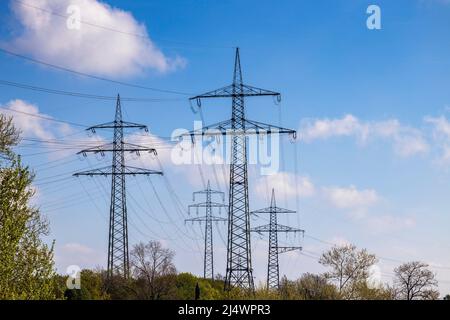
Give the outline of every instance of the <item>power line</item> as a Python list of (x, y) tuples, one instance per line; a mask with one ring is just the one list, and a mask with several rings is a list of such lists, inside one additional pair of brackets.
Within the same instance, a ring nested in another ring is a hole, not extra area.
[[(15, 82), (4, 80), (0, 80), (0, 85), (15, 87), (28, 90), (46, 93), (50, 94), (67, 96), (79, 98), (84, 98), (88, 99), (101, 100), (114, 101), (116, 98), (116, 96), (97, 95), (85, 93), (69, 91), (47, 88), (36, 86)], [(141, 98), (125, 97), (121, 97), (121, 101), (134, 102), (151, 102), (174, 101), (181, 101), (184, 99), (174, 99), (152, 98)]]
[(173, 90), (168, 90), (151, 87), (135, 84), (125, 82), (111, 79), (103, 77), (97, 76), (83, 72), (78, 71), (46, 62), (29, 57), (23, 55), (6, 49), (0, 46), (0, 51), (7, 54), (38, 64), (44, 65), (48, 67), (75, 74), (81, 76), (112, 83), (117, 84), (124, 86), (153, 91), (157, 92), (174, 94), (179, 95), (188, 96), (191, 94), (187, 93)]
[[(227, 219), (213, 215), (213, 208), (224, 208), (228, 207), (224, 204), (225, 198), (223, 192), (217, 191), (211, 189), (209, 179), (206, 190), (198, 191), (193, 193), (193, 201), (195, 201), (196, 195), (205, 195), (206, 201), (189, 205), (188, 209), (196, 208), (198, 214), (199, 208), (205, 208), (205, 216), (186, 219), (185, 222), (205, 222), (204, 243), (204, 254), (203, 277), (206, 279), (214, 279), (213, 238), (213, 230), (212, 223), (221, 221), (227, 223)], [(212, 202), (212, 195), (217, 195), (222, 197), (222, 203)]]
[[(336, 244), (312, 236), (305, 234), (305, 237), (309, 238), (318, 242), (325, 244), (329, 246), (336, 246)], [(379, 259), (382, 260), (394, 262), (402, 264), (406, 262), (398, 259), (386, 257), (378, 256)], [(450, 266), (438, 266), (436, 265), (428, 264), (430, 267), (438, 269), (443, 269), (450, 270)]]
[(74, 126), (86, 128), (89, 127), (86, 125), (77, 123), (69, 121), (58, 120), (50, 117), (46, 117), (38, 114), (34, 114), (26, 112), (8, 108), (0, 107), (0, 109), (4, 110), (8, 112), (12, 112), (22, 114), (33, 117), (42, 119), (43, 120), (57, 122), (67, 124)]
[[(94, 23), (84, 20), (74, 18), (73, 20), (86, 25), (121, 34), (126, 36), (130, 36), (144, 39), (149, 41), (149, 35), (145, 34), (140, 34), (121, 30)], [(233, 49), (236, 47), (230, 46), (215, 46), (203, 44), (195, 44), (186, 42), (176, 41), (158, 38), (153, 38), (153, 39), (164, 42), (172, 43), (183, 46), (190, 47), (196, 47), (216, 49)], [(52, 11), (47, 9), (26, 3), (22, 1), (16, 0), (12, 0), (21, 5), (27, 7), (47, 13), (66, 20), (69, 18), (73, 19), (71, 16)], [(162, 47), (167, 47), (166, 45)]]
[(250, 86), (243, 83), (240, 59), (239, 48), (236, 48), (233, 79), (233, 84), (190, 98), (190, 101), (195, 100), (199, 106), (203, 99), (232, 98), (232, 117), (228, 120), (190, 132), (189, 136), (203, 136), (213, 129), (220, 131), (213, 135), (225, 135), (230, 130), (234, 133), (232, 138), (232, 156), (230, 166), (230, 176), (229, 215), (227, 261), (225, 289), (230, 290), (232, 286), (254, 291), (254, 282), (251, 258), (250, 218), (248, 193), (247, 148), (246, 136), (250, 134), (258, 134), (262, 132), (269, 134), (275, 131), (280, 134), (288, 133), (295, 136), (296, 131), (250, 120), (245, 118), (245, 108), (244, 101), (245, 97), (270, 96), (280, 98), (280, 93)]
[(111, 166), (92, 170), (75, 173), (74, 176), (112, 176), (111, 192), (110, 223), (108, 249), (108, 264), (107, 273), (109, 278), (116, 274), (128, 279), (130, 275), (128, 236), (128, 227), (125, 177), (132, 175), (145, 175), (162, 174), (162, 172), (140, 168), (126, 166), (124, 154), (127, 151), (139, 153), (146, 151), (156, 153), (155, 149), (152, 148), (129, 144), (124, 142), (124, 129), (143, 129), (147, 130), (147, 126), (139, 124), (123, 121), (120, 97), (118, 95), (116, 105), (115, 118), (113, 122), (97, 125), (87, 129), (92, 130), (107, 128), (114, 128), (114, 136), (112, 144), (83, 150), (78, 154), (112, 152), (113, 158)]

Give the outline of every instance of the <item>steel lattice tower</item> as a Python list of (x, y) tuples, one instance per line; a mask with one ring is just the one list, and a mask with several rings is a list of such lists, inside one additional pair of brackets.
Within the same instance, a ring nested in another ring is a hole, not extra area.
[(251, 214), (270, 213), (270, 219), (269, 224), (257, 227), (250, 231), (260, 233), (269, 232), (269, 243), (267, 285), (267, 289), (279, 289), (279, 254), (295, 250), (301, 250), (301, 247), (284, 247), (278, 245), (278, 233), (304, 233), (304, 230), (294, 228), (278, 224), (277, 219), (278, 214), (285, 213), (294, 213), (297, 211), (294, 211), (277, 207), (276, 203), (274, 190), (272, 188), (272, 195), (270, 207), (254, 211)]
[(118, 275), (128, 278), (129, 274), (128, 228), (127, 221), (126, 190), (126, 181), (125, 177), (128, 175), (147, 175), (158, 174), (162, 175), (163, 172), (134, 167), (126, 166), (125, 161), (125, 152), (136, 153), (138, 156), (140, 152), (150, 152), (156, 155), (156, 149), (137, 145), (124, 142), (124, 129), (143, 129), (148, 132), (147, 126), (122, 120), (122, 110), (119, 94), (117, 98), (115, 117), (115, 121), (94, 126), (86, 129), (94, 133), (98, 129), (114, 129), (114, 135), (113, 142), (108, 144), (95, 147), (83, 150), (77, 153), (85, 156), (89, 153), (100, 154), (104, 156), (105, 151), (113, 154), (112, 166), (76, 173), (73, 176), (112, 176), (109, 228), (108, 255), (107, 272), (108, 278), (114, 275)]
[(196, 192), (193, 193), (193, 201), (196, 201), (195, 195), (205, 195), (206, 201), (204, 202), (189, 205), (188, 209), (190, 214), (192, 208), (196, 208), (198, 215), (198, 208), (205, 208), (205, 216), (188, 219), (184, 220), (187, 222), (205, 222), (204, 266), (204, 279), (214, 279), (213, 246), (213, 239), (212, 226), (213, 222), (227, 221), (227, 219), (219, 217), (213, 215), (213, 208), (220, 208), (228, 207), (223, 203), (212, 202), (212, 196), (217, 195), (222, 196), (222, 202), (225, 200), (223, 192), (212, 190), (210, 186), (210, 182), (208, 181), (207, 187), (205, 190)]
[[(199, 130), (195, 130), (190, 133), (191, 136), (200, 135), (232, 135), (229, 196), (228, 229), (227, 260), (225, 290), (229, 290), (234, 286), (254, 291), (254, 285), (252, 273), (249, 205), (248, 188), (247, 155), (247, 135), (262, 133), (266, 134), (279, 133), (289, 133), (295, 137), (296, 131), (246, 119), (244, 98), (248, 97), (273, 96), (280, 99), (280, 93), (250, 86), (243, 83), (239, 48), (236, 48), (233, 81), (231, 85), (190, 98), (191, 101), (196, 100), (198, 105), (201, 106), (201, 100), (209, 98), (232, 98), (232, 112), (231, 119), (211, 126), (206, 126)], [(213, 128), (221, 133), (210, 133)]]

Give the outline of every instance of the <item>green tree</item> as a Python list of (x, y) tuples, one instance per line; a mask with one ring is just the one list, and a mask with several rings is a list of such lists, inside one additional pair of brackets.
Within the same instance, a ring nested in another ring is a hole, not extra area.
[(200, 300), (212, 300), (221, 299), (223, 294), (223, 282), (219, 281), (214, 281), (209, 279), (205, 279), (197, 277), (189, 273), (181, 273), (177, 275), (175, 283), (176, 289), (175, 295), (171, 298), (185, 300), (193, 300), (195, 297), (195, 288), (198, 282), (200, 290)]
[[(104, 284), (104, 272), (100, 270), (89, 270), (85, 269), (80, 272), (81, 285), (81, 289), (65, 289), (64, 296), (69, 300), (107, 300), (110, 296), (106, 292)], [(67, 279), (67, 277), (64, 278)]]
[(20, 137), (20, 133), (13, 125), (12, 121), (12, 117), (7, 117), (0, 113), (0, 159), (8, 159), (13, 156), (12, 148), (19, 143)]
[(308, 273), (305, 273), (302, 277), (295, 282), (297, 291), (299, 295), (303, 295), (305, 300), (330, 300), (339, 299), (339, 294), (337, 288), (331, 283), (328, 280), (325, 276)]
[(19, 140), (19, 133), (12, 124), (11, 119), (1, 115), (0, 120), (0, 240), (0, 299), (50, 299), (55, 298), (54, 291), (54, 278), (53, 245), (49, 246), (42, 241), (41, 237), (49, 233), (48, 222), (41, 217), (38, 209), (32, 207), (29, 203), (34, 194), (32, 187), (33, 176), (28, 167), (23, 166), (19, 157), (13, 153), (12, 148)]

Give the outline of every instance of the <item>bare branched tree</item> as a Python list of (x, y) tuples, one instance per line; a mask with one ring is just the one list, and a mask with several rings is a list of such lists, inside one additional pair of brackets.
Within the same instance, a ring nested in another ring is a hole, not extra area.
[(176, 269), (173, 263), (174, 252), (171, 250), (163, 247), (161, 243), (156, 241), (150, 241), (148, 244), (140, 243), (134, 246), (131, 255), (132, 271), (135, 278), (143, 284), (145, 298), (150, 299), (159, 299), (164, 290), (167, 289), (164, 281), (166, 276), (172, 275), (176, 273)]
[(339, 292), (342, 297), (348, 299), (355, 299), (355, 292), (359, 283), (366, 283), (370, 274), (369, 270), (377, 261), (376, 256), (368, 253), (366, 249), (359, 250), (353, 245), (343, 245), (334, 247), (323, 254), (319, 261), (324, 266), (331, 268), (331, 271), (325, 273), (326, 278), (333, 280), (335, 282)]
[(437, 284), (434, 273), (428, 269), (428, 264), (416, 261), (415, 261), (413, 262), (405, 263), (401, 265), (394, 270), (395, 276), (395, 284), (400, 299), (413, 300), (421, 299), (422, 300), (433, 300), (438, 299), (440, 293), (436, 290)]

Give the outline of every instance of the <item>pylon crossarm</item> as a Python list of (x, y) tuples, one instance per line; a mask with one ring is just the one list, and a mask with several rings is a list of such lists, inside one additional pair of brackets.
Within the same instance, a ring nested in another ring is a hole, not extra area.
[(214, 222), (216, 221), (219, 222), (224, 222), (229, 221), (225, 218), (213, 216), (209, 217), (203, 216), (201, 217), (192, 218), (188, 219), (185, 219), (185, 222), (204, 222), (208, 220), (209, 219)]
[(252, 232), (259, 232), (257, 233), (266, 232), (299, 232), (303, 233), (305, 231), (303, 230), (286, 226), (278, 224), (274, 226), (276, 227), (272, 229), (270, 224), (266, 224), (268, 225), (264, 225), (256, 227), (251, 229)]
[(204, 208), (209, 206), (214, 207), (228, 207), (227, 205), (219, 203), (214, 202), (210, 202), (209, 204), (206, 202), (202, 202), (204, 203), (200, 203), (189, 205), (189, 208), (201, 207)]
[(197, 100), (198, 105), (201, 99), (212, 98), (223, 98), (244, 97), (269, 96), (275, 96), (280, 97), (281, 95), (280, 93), (268, 90), (247, 85), (243, 84), (237, 88), (234, 84), (227, 86), (190, 98), (190, 100)]
[(121, 145), (115, 148), (113, 143), (108, 143), (108, 144), (97, 146), (79, 151), (77, 154), (82, 154), (84, 155), (88, 153), (98, 153), (102, 154), (106, 152), (124, 151), (125, 152), (133, 152), (137, 153), (142, 152), (146, 152), (153, 153), (155, 156), (157, 153), (156, 149), (148, 147), (142, 146), (137, 145), (129, 143), (123, 143), (123, 145)]
[(162, 175), (164, 174), (160, 171), (146, 169), (127, 166), (123, 168), (126, 169), (122, 172), (117, 172), (113, 173), (111, 165), (107, 167), (101, 168), (80, 172), (74, 174), (72, 175), (76, 177), (81, 176), (104, 176), (117, 175), (115, 176), (124, 175), (153, 175), (155, 174)]
[(298, 250), (301, 251), (302, 249), (302, 247), (277, 247), (278, 253), (280, 254), (284, 253)]
[(274, 231), (279, 232), (287, 232), (300, 233), (304, 233), (304, 230), (287, 226), (282, 225), (278, 224), (277, 223), (276, 228)]
[(272, 134), (276, 133), (281, 134), (290, 134), (294, 136), (295, 139), (296, 137), (297, 132), (294, 130), (277, 126), (256, 121), (252, 120), (245, 119), (245, 124), (246, 132), (247, 136), (249, 134), (251, 130), (254, 130), (254, 134)]
[(202, 190), (204, 191), (199, 191), (193, 192), (193, 195), (202, 194), (209, 194), (207, 193), (214, 194), (218, 194), (223, 195), (224, 193), (224, 192), (213, 190)]
[(142, 129), (146, 131), (148, 131), (148, 127), (146, 125), (130, 122), (120, 121), (122, 122), (111, 121), (113, 122), (109, 122), (93, 126), (86, 129), (87, 131), (91, 131), (95, 132), (96, 129), (108, 129), (125, 128), (129, 128)]
[(267, 214), (274, 213), (278, 214), (283, 213), (288, 213), (290, 214), (295, 213), (297, 212), (292, 210), (276, 207), (269, 207), (261, 209), (260, 209), (250, 212), (255, 215), (263, 213), (269, 213)]
[(163, 173), (162, 171), (147, 169), (130, 166), (125, 166), (125, 174), (134, 175), (138, 174), (145, 175), (163, 175)]
[(270, 226), (269, 224), (267, 225), (260, 226), (253, 228), (251, 228), (250, 231), (253, 232), (261, 233), (264, 232), (270, 232)]
[(200, 129), (194, 130), (180, 135), (175, 137), (174, 139), (179, 139), (183, 137), (205, 136), (215, 136), (226, 135), (228, 131), (230, 131), (232, 127), (231, 126), (231, 120), (227, 120), (225, 121), (224, 121), (207, 126), (205, 126)]
[(297, 132), (294, 130), (286, 128), (268, 124), (252, 120), (244, 119), (245, 129), (234, 129), (232, 126), (232, 121), (230, 120), (223, 121), (212, 125), (204, 126), (203, 128), (191, 131), (187, 133), (182, 134), (175, 138), (179, 138), (189, 136), (192, 138), (196, 136), (221, 136), (232, 135), (230, 136), (239, 135), (256, 135), (283, 134), (288, 134), (292, 135), (295, 140)]

